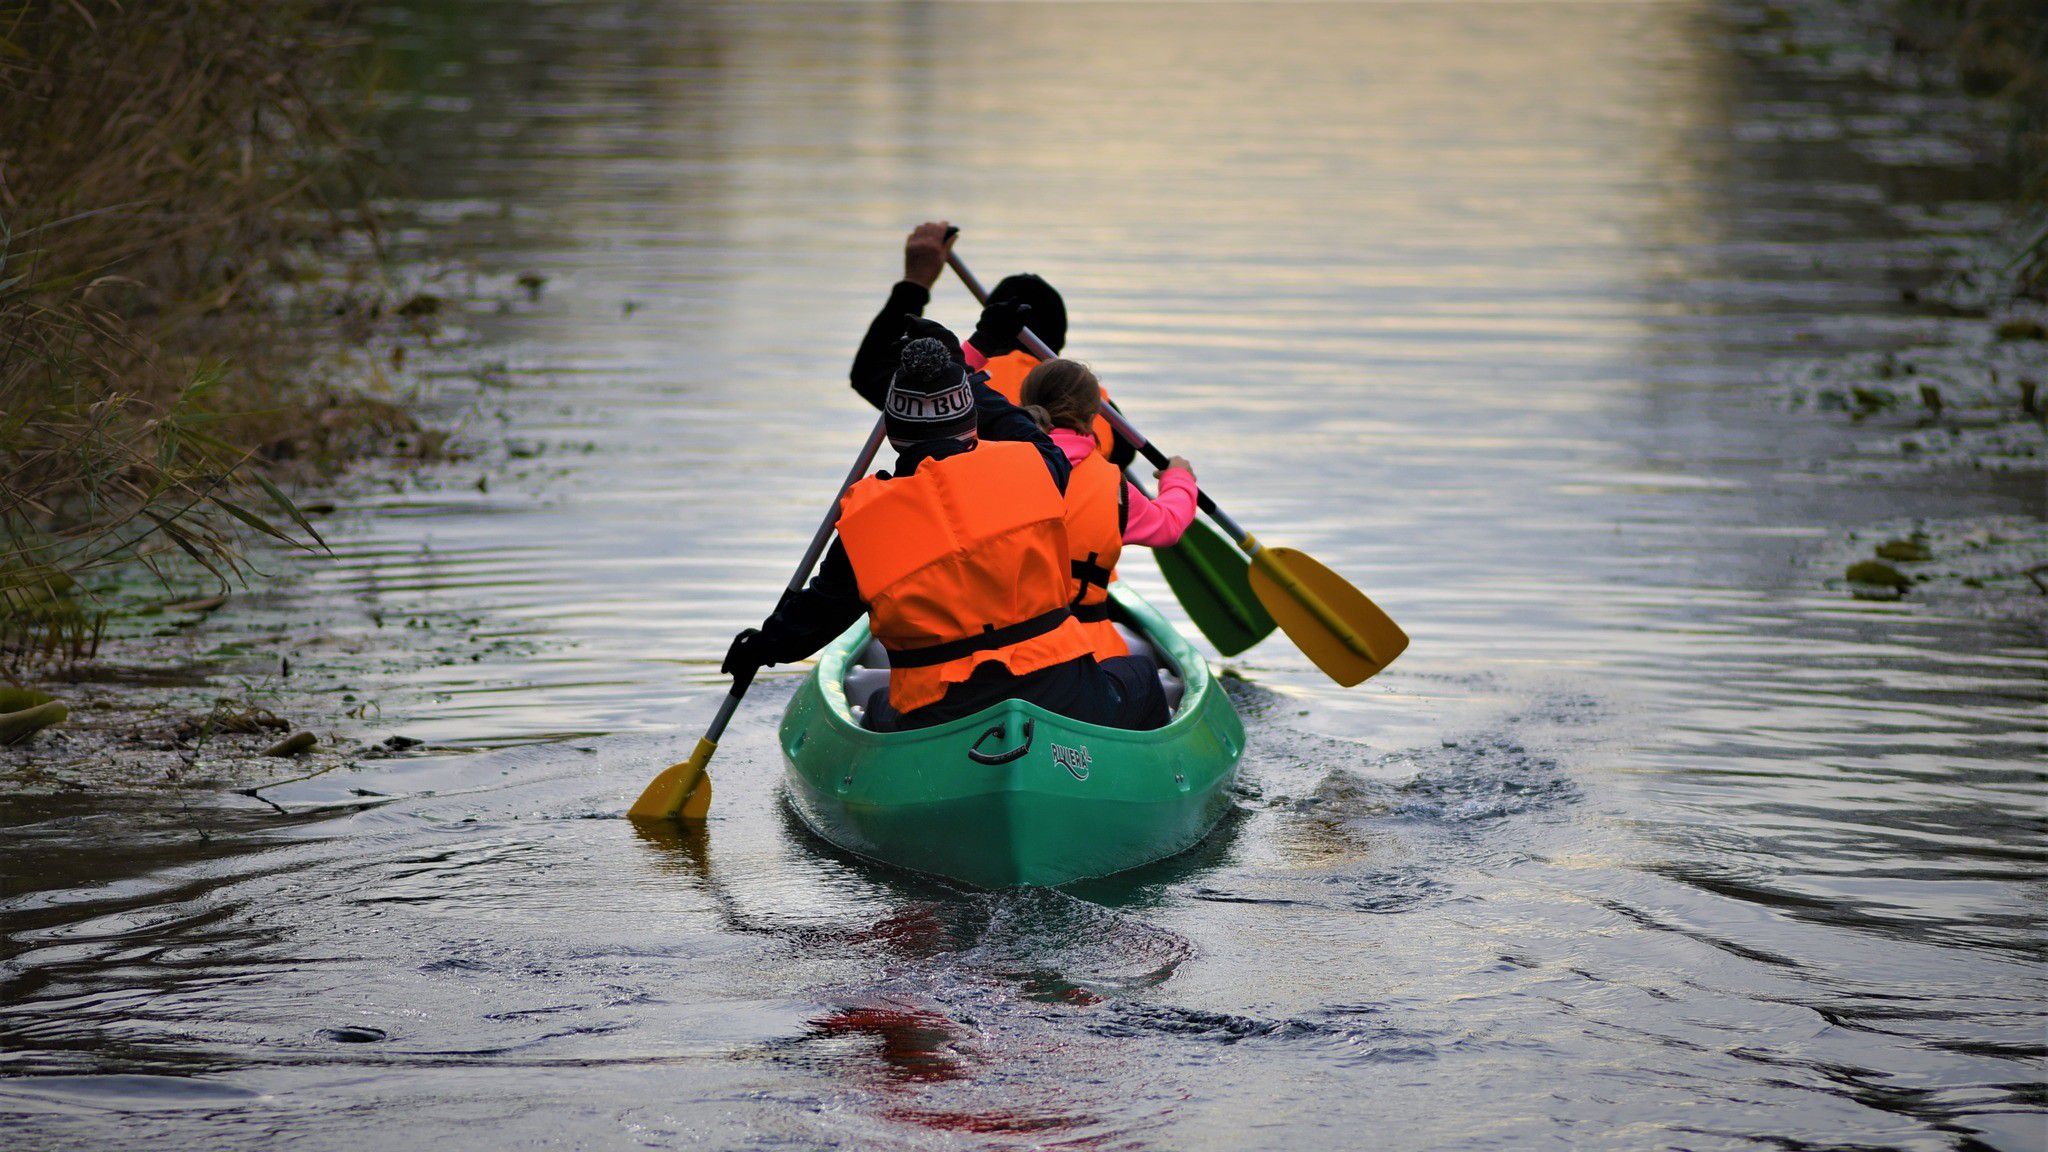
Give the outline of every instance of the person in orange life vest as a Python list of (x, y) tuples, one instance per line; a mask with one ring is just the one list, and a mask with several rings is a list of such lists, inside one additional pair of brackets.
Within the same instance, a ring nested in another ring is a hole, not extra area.
[(1177, 544), (1196, 514), (1198, 490), (1193, 470), (1184, 458), (1174, 457), (1158, 472), (1160, 487), (1157, 499), (1146, 499), (1099, 450), (1092, 429), (1103, 399), (1098, 379), (1086, 365), (1069, 359), (1052, 359), (1035, 366), (1022, 382), (1020, 392), (1025, 410), (1040, 419), (1073, 468), (1066, 490), (1067, 532), (1075, 585), (1073, 611), (1089, 631), (1093, 652), (1101, 663), (1130, 655), (1127, 644), (1109, 621), (1108, 589), (1125, 542), (1156, 548)]
[[(1048, 283), (1036, 275), (1022, 274), (1005, 277), (995, 287), (975, 329), (962, 350), (968, 366), (989, 373), (988, 385), (1014, 404), (1019, 401), (1022, 379), (1039, 361), (1018, 345), (1019, 328), (1028, 327), (1056, 352), (1064, 347), (1068, 324), (1064, 298)], [(932, 288), (945, 269), (950, 240), (946, 221), (921, 223), (906, 239), (904, 253), (905, 278), (893, 286), (889, 297), (869, 327), (854, 358), (849, 380), (858, 394), (880, 409), (892, 374), (908, 320), (920, 317), (929, 303)], [(1096, 420), (1096, 435), (1113, 463), (1121, 469), (1136, 458), (1135, 446), (1114, 436), (1106, 420)]]
[(936, 323), (912, 320), (885, 403), (884, 424), (898, 455), (895, 470), (859, 481), (842, 498), (836, 536), (811, 584), (785, 598), (761, 626), (737, 634), (721, 668), (730, 675), (809, 657), (863, 614), (891, 657), (890, 683), (867, 701), (863, 722), (878, 731), (928, 727), (972, 714), (1004, 699), (1023, 699), (1084, 722), (1127, 728), (1163, 724), (1165, 703), (1156, 676), (1145, 686), (1115, 680), (1094, 660), (1086, 633), (1071, 614), (1063, 494), (1072, 467), (1033, 419), (967, 372), (957, 338)]

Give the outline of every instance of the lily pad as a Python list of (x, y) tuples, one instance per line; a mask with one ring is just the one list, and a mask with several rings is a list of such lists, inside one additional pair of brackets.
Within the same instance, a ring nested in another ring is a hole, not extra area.
[(0, 715), (0, 745), (10, 745), (22, 742), (43, 729), (61, 722), (67, 718), (68, 710), (62, 703), (54, 700), (29, 708)]
[(0, 687), (0, 714), (16, 712), (51, 702), (54, 698), (51, 694), (34, 689), (15, 687)]
[(1849, 565), (1845, 574), (1849, 582), (1854, 584), (1893, 589), (1902, 591), (1910, 586), (1911, 580), (1892, 565), (1878, 560), (1865, 560)]
[(418, 318), (436, 315), (440, 312), (444, 302), (441, 297), (427, 293), (413, 295), (396, 309), (398, 315), (405, 318)]
[(291, 757), (312, 749), (317, 744), (317, 739), (312, 732), (301, 731), (293, 734), (285, 739), (276, 743), (265, 749), (262, 754), (269, 757)]

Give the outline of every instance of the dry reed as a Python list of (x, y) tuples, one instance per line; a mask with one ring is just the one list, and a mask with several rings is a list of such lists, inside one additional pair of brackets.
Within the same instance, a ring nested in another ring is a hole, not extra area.
[(304, 294), (287, 290), (310, 255), (365, 234), (341, 83), (353, 47), (330, 5), (214, 0), (0, 0), (0, 665), (90, 655), (106, 605), (79, 591), (91, 574), (138, 564), (163, 575), (166, 560), (196, 566), (224, 586), (244, 575), (242, 543), (252, 531), (301, 547), (318, 547), (318, 535), (279, 485), (405, 420), (399, 411), (314, 381), (295, 330), (312, 326)]

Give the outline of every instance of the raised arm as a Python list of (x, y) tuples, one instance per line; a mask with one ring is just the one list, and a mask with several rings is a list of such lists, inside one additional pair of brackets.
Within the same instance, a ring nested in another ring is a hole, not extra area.
[(881, 407), (906, 334), (906, 320), (921, 316), (930, 299), (931, 289), (946, 266), (946, 254), (951, 244), (950, 225), (943, 221), (921, 223), (905, 240), (905, 278), (894, 285), (887, 301), (871, 323), (858, 348), (850, 372), (850, 381), (855, 391), (877, 409)]

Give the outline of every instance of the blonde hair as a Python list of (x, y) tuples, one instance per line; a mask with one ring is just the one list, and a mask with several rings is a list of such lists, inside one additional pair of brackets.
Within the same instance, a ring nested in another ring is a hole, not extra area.
[(1093, 422), (1101, 407), (1102, 395), (1099, 380), (1087, 365), (1076, 360), (1057, 358), (1038, 363), (1025, 378), (1021, 387), (1020, 402), (1028, 411), (1034, 408), (1044, 413), (1049, 425), (1084, 433), (1093, 432)]

